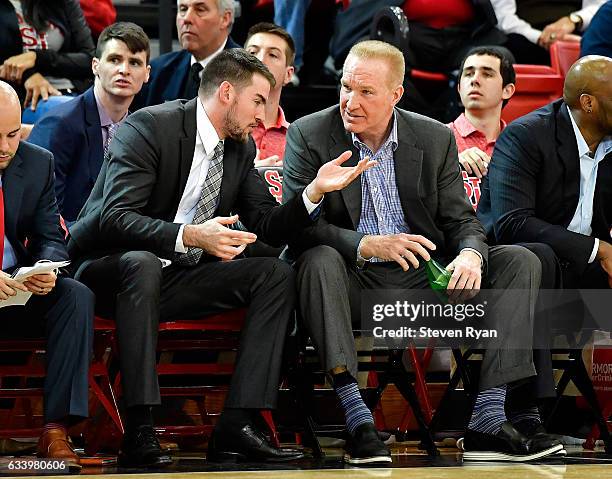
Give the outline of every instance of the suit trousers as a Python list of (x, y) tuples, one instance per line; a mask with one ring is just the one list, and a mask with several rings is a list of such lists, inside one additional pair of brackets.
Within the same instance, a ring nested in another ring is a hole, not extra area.
[(44, 419), (46, 423), (61, 420), (69, 416), (88, 417), (88, 375), (93, 343), (94, 295), (88, 288), (73, 279), (60, 277), (56, 282), (56, 286), (49, 294), (42, 296), (33, 295), (25, 306), (11, 306), (0, 309), (0, 321), (4, 337), (37, 337), (44, 335), (46, 342), (46, 375), (44, 385)]
[(199, 319), (204, 316), (237, 308), (248, 307), (248, 312), (240, 339), (240, 346), (225, 406), (236, 408), (275, 408), (283, 349), (289, 321), (294, 318), (295, 296), (294, 273), (286, 263), (274, 258), (248, 258), (224, 262), (203, 260), (193, 267), (173, 265), (163, 268), (159, 258), (147, 251), (129, 251), (103, 257), (92, 261), (80, 272), (80, 279), (96, 293), (99, 313), (114, 317), (117, 327), (120, 365), (125, 402), (127, 407), (139, 405), (159, 405), (161, 401), (156, 368), (156, 350), (159, 321)]
[[(338, 251), (328, 246), (317, 246), (304, 252), (296, 261), (298, 295), (302, 320), (312, 339), (323, 367), (327, 372), (338, 366), (345, 366), (355, 378), (357, 371), (357, 357), (353, 334), (353, 324), (360, 319), (360, 294), (363, 289), (420, 289), (429, 288), (423, 261), (418, 269), (405, 272), (395, 263), (369, 263), (364, 269), (348, 266)], [(532, 358), (531, 335), (524, 332), (533, 330), (533, 313), (540, 283), (541, 267), (538, 258), (527, 249), (517, 246), (497, 246), (489, 248), (488, 273), (483, 279), (483, 287), (490, 289), (514, 289), (531, 291), (528, 301), (516, 304), (512, 295), (501, 295), (492, 308), (492, 317), (498, 316), (505, 319), (487, 327), (495, 327), (501, 339), (520, 331), (525, 340), (525, 349), (487, 349), (484, 355), (479, 385), (482, 390), (534, 376), (536, 372)]]

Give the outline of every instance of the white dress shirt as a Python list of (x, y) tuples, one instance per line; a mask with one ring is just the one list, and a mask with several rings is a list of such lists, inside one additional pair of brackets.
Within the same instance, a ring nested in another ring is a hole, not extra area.
[[(195, 215), (196, 206), (201, 195), (202, 188), (217, 144), (221, 141), (200, 100), (198, 98), (196, 109), (196, 124), (197, 132), (193, 159), (185, 188), (178, 206), (177, 212), (173, 222), (181, 224), (175, 243), (175, 253), (186, 253), (187, 249), (183, 242), (183, 232), (185, 224), (191, 224)], [(308, 198), (304, 189), (302, 197), (308, 213), (312, 214), (321, 203), (314, 204)]]
[[(223, 51), (226, 45), (227, 41), (227, 38), (222, 44), (218, 50), (217, 50), (207, 57), (199, 62), (204, 69), (208, 63), (215, 57)], [(190, 67), (194, 65), (197, 61), (193, 55), (191, 57), (190, 63)], [(199, 73), (200, 77), (201, 77), (202, 72)]]
[[(498, 28), (507, 34), (512, 33), (520, 34), (536, 45), (542, 32), (534, 28), (527, 22), (517, 16), (516, 11), (517, 9), (515, 0), (491, 0), (498, 22)], [(573, 12), (581, 17), (583, 21), (582, 30), (584, 31), (588, 26), (592, 18), (599, 8), (607, 0), (582, 0), (582, 9)]]
[[(612, 149), (612, 136), (605, 137), (600, 143), (593, 157), (589, 155), (590, 151), (588, 145), (574, 120), (568, 106), (568, 111), (577, 143), (580, 166), (580, 190), (579, 199), (576, 211), (567, 229), (570, 231), (588, 236), (592, 233), (593, 202), (599, 164), (603, 159)], [(599, 246), (599, 239), (595, 237), (594, 247), (591, 255), (589, 259), (589, 263), (594, 262)]]

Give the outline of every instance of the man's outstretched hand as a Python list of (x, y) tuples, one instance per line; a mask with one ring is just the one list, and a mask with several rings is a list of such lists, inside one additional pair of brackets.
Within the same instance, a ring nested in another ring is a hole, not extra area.
[(368, 156), (361, 160), (354, 167), (344, 167), (341, 165), (351, 157), (352, 152), (347, 150), (337, 158), (323, 165), (319, 170), (315, 179), (307, 186), (306, 193), (310, 201), (316, 204), (320, 202), (324, 194), (333, 191), (340, 190), (348, 185), (364, 171), (375, 166), (378, 162), (371, 160)]

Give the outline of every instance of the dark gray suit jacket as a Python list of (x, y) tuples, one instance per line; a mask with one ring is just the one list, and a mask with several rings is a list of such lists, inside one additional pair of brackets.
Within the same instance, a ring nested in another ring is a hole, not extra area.
[[(467, 199), (460, 171), (455, 140), (450, 130), (439, 122), (396, 108), (398, 127), (398, 147), (394, 154), (396, 181), (405, 219), (412, 233), (423, 235), (435, 243), (437, 247), (436, 255), (453, 258), (463, 248), (473, 248), (481, 253), (486, 264), (488, 253), (484, 231)], [(338, 105), (302, 118), (293, 123), (288, 132), (284, 163), (283, 198), (285, 202), (294, 199), (315, 176), (321, 165), (336, 158), (347, 149), (354, 153), (344, 165), (353, 166), (359, 161), (359, 152), (352, 143), (351, 136), (344, 128)], [(361, 209), (361, 181), (356, 180), (342, 191), (325, 194), (320, 221), (289, 245), (295, 254), (320, 244), (334, 247), (351, 263), (356, 262), (358, 245), (364, 234), (357, 232)]]
[[(173, 223), (190, 171), (195, 147), (196, 125), (196, 99), (188, 101), (178, 100), (143, 109), (129, 116), (116, 132), (110, 150), (109, 160), (105, 160), (92, 193), (71, 230), (70, 253), (77, 256), (97, 256), (120, 250), (146, 250), (169, 260), (173, 257), (180, 224)], [(304, 227), (313, 224), (301, 198), (280, 207), (270, 193), (262, 178), (253, 167), (256, 146), (250, 137), (247, 143), (242, 143), (229, 139), (225, 140), (223, 165), (224, 171), (219, 200), (215, 216), (228, 216), (233, 213), (239, 214), (242, 223), (264, 241), (276, 247), (284, 244)]]

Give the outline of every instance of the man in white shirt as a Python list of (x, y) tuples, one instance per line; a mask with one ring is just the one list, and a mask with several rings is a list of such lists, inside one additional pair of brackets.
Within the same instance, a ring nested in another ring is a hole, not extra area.
[(241, 48), (229, 37), (234, 20), (234, 0), (177, 0), (177, 11), (176, 22), (178, 38), (183, 50), (162, 55), (151, 62), (151, 73), (149, 82), (136, 98), (132, 108), (136, 109), (182, 98), (191, 99), (196, 97), (202, 70), (209, 61), (225, 49)]
[(498, 28), (508, 35), (508, 40), (505, 46), (509, 48), (515, 56), (517, 63), (524, 64), (549, 64), (550, 60), (548, 49), (552, 43), (559, 40), (580, 42), (580, 34), (585, 31), (594, 15), (605, 0), (572, 0), (560, 2), (556, 1), (528, 0), (491, 0), (498, 22)]
[[(153, 430), (150, 407), (160, 404), (155, 355), (158, 322), (176, 319), (198, 319), (205, 315), (248, 306), (238, 357), (224, 408), (210, 443), (208, 460), (283, 461), (301, 457), (298, 451), (275, 448), (255, 426), (253, 417), (259, 410), (275, 408), (284, 340), (289, 322), (294, 316), (295, 286), (291, 266), (275, 258), (239, 258), (246, 246), (259, 238), (274, 246), (284, 244), (316, 220), (324, 193), (343, 188), (373, 163), (366, 158), (350, 169), (339, 166), (350, 156), (346, 154), (326, 164), (297, 199), (279, 206), (252, 165), (256, 147), (249, 133), (262, 121), (266, 102), (275, 81), (271, 73), (256, 57), (241, 49), (224, 50), (206, 66), (197, 98), (190, 101), (176, 101), (144, 109), (131, 115), (117, 131), (106, 162), (89, 199), (71, 230), (70, 252), (79, 266), (76, 275), (97, 292), (98, 306), (114, 316), (117, 326), (122, 385), (127, 408), (126, 429), (119, 459), (124, 466), (164, 465), (170, 460), (163, 456)], [(229, 229), (239, 218), (248, 231)]]

